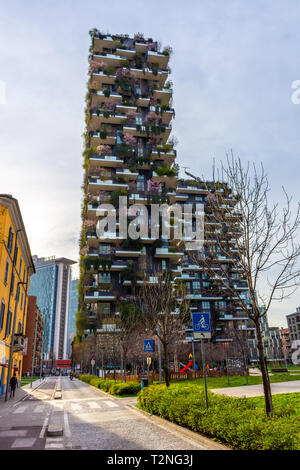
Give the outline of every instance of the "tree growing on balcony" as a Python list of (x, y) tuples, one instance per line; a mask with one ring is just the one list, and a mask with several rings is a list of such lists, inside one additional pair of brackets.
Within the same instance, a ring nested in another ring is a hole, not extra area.
[(172, 344), (182, 338), (185, 333), (185, 329), (190, 319), (189, 301), (187, 299), (185, 285), (180, 282), (174, 282), (172, 271), (161, 271), (153, 273), (153, 278), (151, 283), (147, 283), (148, 279), (144, 278), (144, 283), (138, 288), (135, 299), (135, 302), (141, 313), (142, 321), (146, 330), (149, 334), (157, 336), (161, 343), (164, 364), (165, 382), (168, 387), (170, 384), (170, 364), (169, 366), (171, 348)]
[(266, 315), (275, 300), (281, 301), (290, 296), (299, 285), (299, 264), (300, 247), (299, 243), (300, 213), (299, 203), (292, 209), (292, 200), (283, 188), (283, 198), (280, 204), (269, 201), (270, 188), (267, 176), (262, 165), (258, 170), (254, 164), (252, 170), (249, 164), (244, 167), (240, 159), (231, 155), (221, 166), (218, 179), (208, 183), (187, 173), (204, 186), (208, 192), (212, 191), (214, 195), (207, 198), (206, 216), (217, 225), (214, 231), (214, 243), (205, 245), (203, 252), (194, 257), (194, 261), (205, 268), (209, 276), (216, 278), (216, 267), (219, 267), (219, 276), (215, 283), (224, 297), (232, 300), (236, 308), (245, 313), (254, 325), (256, 330), (260, 366), (262, 374), (266, 412), (269, 416), (273, 410), (271, 390), (261, 331), (261, 318)]

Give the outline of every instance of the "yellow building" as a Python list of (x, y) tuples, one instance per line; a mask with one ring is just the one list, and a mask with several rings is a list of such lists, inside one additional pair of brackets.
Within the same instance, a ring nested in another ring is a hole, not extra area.
[(19, 381), (21, 377), (23, 358), (23, 354), (26, 353), (26, 340), (25, 336), (28, 294), (29, 288), (30, 277), (35, 271), (28, 241), (18, 201), (10, 195), (0, 194), (0, 395), (5, 392), (7, 383), (15, 372)]

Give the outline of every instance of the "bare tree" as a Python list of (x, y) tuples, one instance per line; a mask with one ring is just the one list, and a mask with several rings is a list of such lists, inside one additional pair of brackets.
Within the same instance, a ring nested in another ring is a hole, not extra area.
[(198, 178), (194, 178), (205, 185), (208, 195), (206, 205), (206, 211), (215, 221), (217, 228), (214, 234), (214, 244), (205, 244), (204, 253), (198, 256), (198, 263), (205, 267), (212, 278), (215, 274), (215, 265), (219, 267), (221, 274), (215, 284), (223, 296), (228, 298), (236, 308), (246, 312), (248, 317), (255, 325), (265, 398), (266, 413), (270, 414), (273, 409), (270, 383), (264, 351), (260, 321), (262, 317), (267, 314), (273, 301), (287, 299), (299, 285), (299, 260), (300, 248), (299, 243), (300, 207), (298, 202), (293, 215), (291, 199), (283, 188), (284, 201), (280, 205), (269, 202), (270, 186), (262, 164), (258, 170), (256, 165), (243, 167), (241, 160), (232, 155), (227, 158), (226, 166), (222, 164), (216, 181), (214, 170), (213, 182), (205, 183)]
[(120, 306), (120, 315), (118, 323), (119, 334), (118, 335), (118, 339), (120, 347), (123, 365), (124, 373), (124, 380), (126, 383), (126, 367), (128, 356), (129, 349), (132, 342), (136, 340), (136, 338), (140, 331), (141, 321), (140, 310), (136, 306), (136, 305), (130, 302), (131, 303), (122, 303)]
[(170, 382), (170, 368), (169, 363), (170, 357), (170, 347), (174, 341), (178, 341), (183, 335), (185, 331), (185, 327), (190, 320), (189, 302), (186, 297), (185, 285), (182, 282), (174, 281), (174, 277), (171, 271), (162, 271), (153, 274), (155, 282), (148, 283), (145, 278), (144, 283), (140, 286), (136, 298), (136, 303), (142, 314), (142, 319), (146, 329), (150, 334), (155, 335), (160, 339), (163, 352), (165, 379), (166, 385), (169, 386)]

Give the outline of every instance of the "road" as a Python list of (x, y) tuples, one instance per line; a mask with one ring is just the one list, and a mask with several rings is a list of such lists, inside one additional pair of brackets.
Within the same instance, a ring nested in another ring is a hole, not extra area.
[[(115, 398), (76, 379), (72, 381), (67, 377), (61, 377), (62, 398), (54, 399), (54, 393), (58, 378), (50, 377), (44, 380), (38, 388), (29, 391), (24, 398), (16, 403), (12, 401), (0, 408), (0, 450), (17, 449), (37, 450), (41, 449), (66, 450), (70, 449), (95, 450), (222, 450), (225, 449), (217, 443), (174, 425), (136, 410), (134, 405), (135, 399), (126, 398), (122, 399)], [(50, 428), (54, 432), (50, 435)]]

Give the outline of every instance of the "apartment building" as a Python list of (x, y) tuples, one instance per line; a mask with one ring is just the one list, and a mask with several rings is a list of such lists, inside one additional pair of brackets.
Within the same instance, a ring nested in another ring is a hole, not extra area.
[(288, 327), (291, 341), (293, 341), (300, 340), (300, 307), (297, 307), (295, 312), (286, 316), (287, 320)]
[(22, 375), (33, 374), (40, 374), (41, 370), (42, 349), (43, 331), (43, 319), (41, 314), (37, 305), (37, 298), (34, 296), (28, 296), (27, 317), (26, 332), (25, 332), (27, 339), (27, 348), (26, 353), (24, 356), (22, 371)]
[(291, 357), (293, 364), (299, 364), (300, 362), (300, 307), (297, 307), (295, 312), (286, 316), (287, 320), (291, 346)]
[(87, 124), (85, 156), (84, 199), (81, 245), (81, 279), (80, 316), (77, 326), (81, 324), (87, 333), (91, 328), (99, 333), (116, 331), (121, 298), (131, 296), (131, 286), (144, 282), (155, 282), (153, 275), (155, 270), (172, 268), (184, 253), (176, 253), (167, 240), (158, 240), (148, 235), (134, 241), (121, 233), (119, 219), (115, 232), (108, 232), (99, 238), (96, 234), (97, 209), (101, 203), (110, 203), (119, 209), (119, 196), (126, 196), (128, 203), (148, 207), (153, 203), (168, 202), (169, 193), (173, 192), (176, 185), (177, 168), (174, 164), (176, 153), (170, 137), (172, 120), (174, 113), (172, 106), (172, 83), (168, 81), (170, 49), (159, 50), (158, 42), (138, 36), (131, 38), (123, 35), (109, 36), (94, 30), (91, 34), (92, 44), (90, 50), (90, 78), (88, 86), (86, 117)]
[(23, 361), (23, 355), (26, 351), (27, 340), (26, 335), (27, 307), (30, 277), (34, 274), (35, 270), (28, 241), (27, 235), (18, 201), (13, 196), (5, 194), (0, 194), (0, 311), (0, 395), (7, 391), (7, 384), (14, 372), (20, 381)]
[(43, 318), (43, 360), (50, 361), (67, 359), (67, 346), (68, 344), (67, 337), (69, 298), (71, 275), (71, 265), (75, 264), (76, 262), (66, 258), (55, 258), (57, 257), (40, 258), (37, 256), (33, 256), (36, 273), (31, 278), (29, 294), (37, 298), (37, 304)]
[[(118, 331), (118, 318), (123, 302), (129, 302), (134, 289), (143, 284), (156, 283), (156, 271), (168, 270), (173, 272), (174, 278), (185, 282), (192, 311), (211, 312), (214, 342), (227, 343), (234, 340), (228, 334), (229, 328), (244, 329), (248, 327), (247, 314), (234, 305), (232, 298), (224, 293), (218, 283), (218, 278), (225, 267), (242, 294), (247, 295), (247, 285), (232, 264), (234, 245), (230, 250), (230, 255), (226, 256), (216, 247), (216, 260), (213, 279), (209, 279), (204, 269), (195, 263), (192, 251), (184, 238), (180, 240), (174, 234), (175, 215), (168, 218), (166, 223), (170, 230), (170, 237), (160, 230), (159, 237), (153, 235), (152, 228), (159, 223), (151, 213), (150, 206), (163, 204), (183, 206), (190, 203), (196, 211), (197, 204), (203, 206), (205, 214), (204, 247), (213, 244), (218, 224), (209, 212), (207, 198), (213, 194), (226, 196), (223, 209), (228, 213), (228, 223), (238, 217), (234, 212), (235, 200), (226, 185), (216, 188), (214, 184), (206, 184), (191, 180), (178, 179), (178, 167), (176, 163), (175, 139), (171, 133), (175, 111), (172, 106), (173, 85), (169, 78), (171, 48), (167, 47), (161, 50), (157, 41), (137, 35), (132, 38), (125, 35), (106, 35), (92, 30), (89, 63), (89, 79), (86, 100), (86, 130), (85, 135), (82, 225), (80, 247), (81, 251), (79, 293), (79, 312), (77, 318), (77, 331), (86, 338), (96, 333), (103, 337)], [(128, 231), (134, 214), (130, 213), (130, 208), (134, 203), (139, 205), (139, 214), (147, 213), (147, 224), (140, 224), (141, 233), (138, 239), (128, 237), (121, 218), (124, 209), (128, 220)], [(111, 204), (116, 210), (116, 227), (99, 235), (97, 221), (102, 214), (99, 209), (102, 204)], [(186, 333), (188, 342), (192, 337), (192, 331), (190, 327)], [(126, 198), (126, 206), (120, 207), (120, 197)], [(218, 284), (218, 294), (212, 292)], [(196, 227), (193, 220), (192, 231)]]

